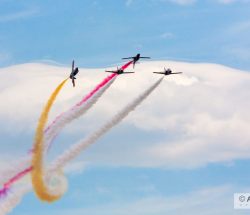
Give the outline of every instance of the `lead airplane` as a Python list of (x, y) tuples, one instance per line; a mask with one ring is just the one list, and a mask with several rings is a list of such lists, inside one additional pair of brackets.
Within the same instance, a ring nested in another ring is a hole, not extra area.
[(152, 73), (161, 74), (167, 75), (178, 74), (182, 74), (182, 72), (179, 72), (173, 73), (171, 69), (167, 69), (165, 67), (163, 72), (154, 72)]
[(75, 77), (76, 75), (79, 71), (78, 67), (74, 68), (74, 59), (72, 62), (72, 68), (71, 73), (69, 77), (71, 80), (72, 78), (72, 83), (74, 88), (75, 86), (75, 80), (76, 78)]
[(139, 52), (136, 56), (132, 57), (121, 58), (124, 60), (125, 59), (133, 59), (133, 68), (134, 68), (137, 61), (142, 58), (145, 59), (150, 59), (150, 57), (144, 57), (140, 56), (140, 54)]

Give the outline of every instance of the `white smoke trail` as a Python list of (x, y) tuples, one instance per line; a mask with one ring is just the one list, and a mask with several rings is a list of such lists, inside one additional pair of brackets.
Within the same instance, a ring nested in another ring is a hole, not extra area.
[(5, 170), (1, 171), (0, 182), (0, 186), (2, 185), (8, 180), (16, 174), (21, 170), (22, 170), (28, 167), (29, 164), (30, 166), (31, 157), (29, 156), (27, 157), (22, 157), (19, 161), (11, 162), (7, 168)]
[(79, 118), (79, 117), (87, 112), (98, 100), (103, 94), (111, 85), (114, 81), (115, 81), (116, 77), (114, 77), (105, 85), (100, 89), (89, 99), (82, 105), (76, 105), (74, 108), (70, 109), (61, 116), (45, 134), (45, 138), (44, 136), (45, 142), (45, 148), (50, 146), (51, 142), (65, 126), (75, 119)]
[(0, 200), (0, 215), (5, 215), (11, 212), (14, 207), (21, 202), (22, 198), (26, 193), (30, 191), (32, 187), (31, 184), (27, 184), (29, 185), (23, 185), (17, 189), (12, 191), (11, 193), (11, 191), (5, 199)]
[[(107, 84), (102, 87), (89, 99), (83, 104), (81, 105), (77, 105), (73, 108), (72, 108), (67, 111), (62, 115), (55, 122), (45, 134), (45, 149), (50, 146), (51, 143), (54, 139), (64, 127), (75, 119), (86, 113), (98, 100), (111, 85), (114, 81), (115, 81), (116, 77), (113, 77)], [(18, 161), (9, 166), (11, 167), (3, 171), (0, 178), (0, 186), (12, 177), (17, 174), (21, 171), (29, 167), (31, 163), (31, 154), (24, 157), (22, 158)]]
[[(132, 111), (145, 99), (149, 96), (158, 85), (162, 82), (163, 78), (161, 78), (129, 104), (126, 106), (112, 118), (106, 123), (97, 130), (84, 139), (73, 145), (70, 149), (66, 151), (62, 154), (50, 165), (46, 174), (50, 175), (58, 171), (63, 168), (66, 164), (78, 155), (83, 150), (96, 141), (107, 132), (116, 125), (120, 122)], [(24, 189), (16, 192), (12, 194), (11, 198), (4, 199), (3, 203), (0, 202), (0, 208), (4, 207), (6, 212), (1, 214), (0, 215), (5, 215), (13, 209), (21, 200), (22, 196), (31, 190), (31, 187), (25, 187)], [(61, 188), (64, 189), (64, 187)]]
[(58, 169), (60, 169), (64, 167), (67, 163), (78, 155), (83, 150), (87, 147), (92, 144), (112, 128), (120, 122), (132, 111), (145, 99), (151, 94), (156, 87), (160, 84), (164, 77), (162, 77), (155, 83), (149, 88), (145, 91), (129, 104), (119, 112), (112, 118), (106, 123), (97, 130), (87, 137), (74, 145), (68, 150), (67, 150), (54, 161), (49, 168), (49, 172), (52, 172)]

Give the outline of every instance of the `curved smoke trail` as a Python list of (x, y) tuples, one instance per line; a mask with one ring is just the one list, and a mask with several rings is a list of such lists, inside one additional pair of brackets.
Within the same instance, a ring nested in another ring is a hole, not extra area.
[[(86, 113), (98, 100), (103, 94), (111, 85), (114, 82), (117, 75), (113, 74), (106, 78), (99, 84), (88, 94), (79, 102), (67, 111), (63, 113), (56, 117), (56, 118), (45, 130), (44, 138), (45, 148), (49, 148), (54, 139), (59, 133), (63, 128), (66, 125), (75, 119)], [(31, 171), (33, 167), (29, 166), (32, 158), (26, 157), (20, 160), (18, 164), (7, 171), (3, 175), (0, 180), (0, 184), (3, 184), (3, 188), (0, 191), (0, 196), (4, 196), (9, 187), (23, 176)]]
[[(112, 74), (106, 78), (98, 85), (86, 96), (78, 103), (69, 110), (63, 113), (56, 117), (54, 121), (45, 129), (45, 143), (47, 143), (45, 147), (49, 148), (53, 140), (57, 135), (59, 132), (63, 127), (63, 125), (65, 125), (74, 119), (78, 117), (86, 112), (85, 107), (82, 107), (82, 109), (79, 109), (79, 113), (75, 113), (76, 117), (71, 116), (71, 117), (65, 115), (75, 108), (78, 108), (92, 96), (102, 87), (109, 81), (116, 77), (118, 75), (116, 74)], [(19, 179), (18, 175), (22, 174), (23, 171), (26, 171), (32, 167), (28, 166), (30, 163), (30, 159), (25, 157), (18, 162), (18, 165), (14, 165), (9, 169), (4, 172), (0, 178), (0, 185), (4, 183), (4, 187), (0, 190), (0, 196), (5, 193), (8, 188), (5, 184), (10, 184), (9, 181), (15, 182), (14, 178), (18, 178)], [(133, 63), (133, 61), (129, 61), (129, 62), (125, 64), (120, 68), (123, 70), (127, 69), (127, 67)], [(110, 85), (111, 85), (112, 81), (105, 90), (100, 92), (98, 99), (105, 91)], [(66, 122), (62, 125), (60, 124), (60, 122)], [(87, 109), (91, 107), (91, 105), (89, 105)], [(96, 101), (93, 101), (93, 105)]]
[[(30, 191), (31, 187), (28, 189), (22, 189), (16, 190), (15, 188), (13, 192), (9, 191), (10, 186), (27, 174), (32, 170), (31, 166), (27, 167), (28, 163), (29, 165), (30, 159), (25, 158), (27, 159), (23, 159), (23, 162), (21, 162), (21, 166), (23, 170), (24, 171), (20, 171), (20, 169), (18, 169), (19, 173), (18, 173), (13, 177), (6, 182), (3, 186), (3, 188), (0, 192), (0, 215), (5, 214), (12, 210), (13, 206), (11, 205), (17, 205), (24, 194)], [(85, 104), (81, 106), (82, 107), (78, 106), (77, 105), (78, 109), (75, 108), (75, 116), (76, 118), (87, 111), (88, 108), (93, 105), (110, 86), (114, 81), (116, 77), (116, 76), (112, 75), (113, 76), (108, 76), (113, 78), (104, 86), (105, 87), (99, 88), (98, 92), (93, 95)], [(61, 116), (61, 120), (66, 118), (67, 119), (69, 118), (62, 115)], [(56, 124), (54, 120), (55, 125), (59, 123), (61, 121), (56, 122)], [(3, 201), (3, 203), (1, 203), (1, 202), (1, 196)], [(80, 104), (84, 99), (80, 102), (76, 104)], [(73, 117), (72, 113), (70, 116)], [(15, 193), (17, 193), (16, 197)], [(87, 96), (83, 97), (86, 98)], [(72, 107), (70, 110), (73, 109)], [(53, 130), (52, 127), (51, 130)]]
[(47, 103), (42, 112), (39, 120), (38, 123), (35, 135), (34, 147), (33, 151), (32, 164), (33, 169), (31, 173), (31, 178), (34, 190), (38, 197), (42, 198), (40, 199), (45, 199), (45, 198), (53, 200), (58, 198), (58, 196), (52, 195), (46, 195), (47, 193), (47, 189), (46, 185), (43, 180), (43, 159), (44, 155), (43, 150), (44, 146), (43, 141), (44, 143), (44, 128), (47, 122), (48, 118), (49, 112), (58, 94), (68, 79), (68, 78), (58, 85), (58, 86), (52, 94), (47, 102)]
[(45, 132), (45, 140), (46, 146), (44, 146), (48, 148), (50, 147), (53, 140), (55, 138), (65, 125), (69, 124), (70, 122), (84, 114), (89, 110), (112, 84), (117, 76), (117, 74), (112, 74), (106, 78), (99, 84), (87, 95), (78, 103), (68, 110), (68, 111), (64, 112), (57, 117), (56, 118), (46, 129)]
[[(80, 153), (80, 150), (83, 150), (88, 146), (92, 144), (113, 127), (119, 123), (145, 99), (146, 99), (161, 82), (164, 78), (161, 78), (149, 88), (145, 91), (128, 105), (126, 106), (112, 118), (106, 123), (97, 130), (84, 139), (85, 140), (80, 141), (74, 145), (68, 150), (66, 151), (56, 159), (48, 169), (47, 173), (48, 175), (59, 169), (60, 169), (65, 166), (64, 165), (75, 157)], [(16, 193), (11, 196), (11, 199), (6, 198), (2, 203), (0, 201), (0, 209), (4, 204), (6, 213), (1, 214), (0, 215), (4, 215), (8, 212), (9, 212), (21, 201), (23, 194), (24, 196), (27, 192), (31, 191), (31, 188), (27, 189), (27, 188), (20, 191), (14, 192)]]
[[(35, 151), (33, 155), (32, 164), (33, 169), (31, 173), (32, 182), (35, 192), (40, 199), (44, 201), (51, 202), (58, 200), (62, 195), (61, 193), (56, 193), (52, 194), (52, 193), (44, 180), (43, 175), (44, 177), (43, 166), (43, 160), (44, 154), (43, 149), (44, 151), (43, 134), (44, 128), (47, 121), (48, 114), (51, 106), (50, 104), (53, 98), (53, 93), (47, 104), (47, 105), (41, 115), (38, 125), (36, 133), (36, 140), (34, 145), (34, 149)], [(128, 67), (132, 62), (130, 61), (121, 68), (124, 69)], [(114, 77), (118, 74), (113, 74), (112, 78), (113, 77)], [(93, 94), (88, 97), (90, 98)], [(56, 96), (56, 92), (55, 90), (55, 94)]]
[[(64, 126), (85, 113), (86, 113), (86, 111), (90, 109), (92, 105), (96, 103), (96, 102), (109, 87), (113, 82), (118, 75), (119, 74), (113, 73), (115, 74), (112, 74), (106, 78), (99, 84), (86, 96), (78, 103), (69, 110), (68, 111), (61, 114), (46, 128), (45, 133), (45, 137), (47, 145), (46, 147), (50, 147), (50, 145), (53, 140)], [(129, 62), (125, 64), (120, 68), (123, 70), (127, 69), (127, 67), (133, 63), (133, 61), (129, 61)], [(90, 98), (92, 98), (91, 102), (85, 104)], [(85, 106), (81, 106), (84, 104)], [(100, 89), (103, 88), (103, 90)]]

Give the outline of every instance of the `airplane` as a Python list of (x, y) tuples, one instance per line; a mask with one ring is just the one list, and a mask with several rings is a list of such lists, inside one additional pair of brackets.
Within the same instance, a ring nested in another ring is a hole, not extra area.
[(132, 57), (121, 58), (124, 60), (125, 59), (133, 59), (133, 68), (134, 68), (136, 63), (140, 58), (149, 59), (151, 58), (149, 57), (141, 57), (139, 52), (136, 56)]
[(117, 67), (117, 70), (111, 71), (113, 70), (109, 71), (107, 70), (104, 72), (108, 72), (118, 74), (118, 75), (122, 74), (131, 73), (135, 73), (133, 72), (124, 72), (124, 70), (120, 68)]
[(154, 72), (152, 73), (161, 74), (167, 75), (178, 74), (182, 74), (182, 72), (179, 72), (173, 73), (171, 69), (167, 69), (165, 67), (163, 72)]
[(73, 87), (75, 87), (75, 80), (76, 78), (75, 77), (76, 75), (79, 71), (78, 67), (74, 68), (74, 59), (72, 62), (72, 68), (71, 73), (69, 78), (73, 80), (72, 81)]

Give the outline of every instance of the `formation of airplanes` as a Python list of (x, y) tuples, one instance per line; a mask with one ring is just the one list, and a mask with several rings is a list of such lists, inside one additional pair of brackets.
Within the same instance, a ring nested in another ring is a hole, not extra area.
[[(75, 77), (76, 75), (79, 71), (78, 67), (74, 68), (74, 59), (72, 62), (72, 69), (69, 78), (73, 80), (72, 81), (73, 87), (75, 87)], [(142, 57), (139, 52), (136, 56), (130, 57), (122, 58), (123, 60), (128, 59), (132, 59), (133, 61), (133, 67), (134, 69), (135, 65), (141, 58), (146, 59), (150, 59), (150, 57)], [(172, 72), (172, 70), (168, 68), (169, 69), (164, 68), (164, 71), (158, 72), (154, 72), (152, 73), (158, 74), (169, 75), (178, 74), (182, 74), (182, 72)], [(133, 73), (135, 72), (125, 72), (122, 68), (118, 68), (118, 66), (116, 70), (108, 70), (104, 71), (107, 72), (114, 73), (119, 75), (122, 74), (126, 74)]]

